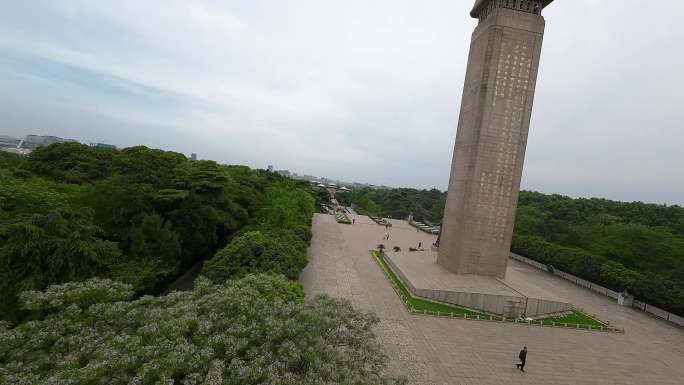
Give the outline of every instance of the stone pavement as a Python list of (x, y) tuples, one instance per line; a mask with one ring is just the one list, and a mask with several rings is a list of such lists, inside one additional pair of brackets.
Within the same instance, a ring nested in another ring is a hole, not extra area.
[[(309, 253), (310, 262), (300, 278), (308, 296), (324, 294), (348, 299), (359, 309), (376, 313), (382, 321), (375, 331), (390, 359), (389, 368), (392, 373), (408, 376), (411, 384), (422, 385), (596, 384), (605, 385), (681, 385), (684, 381), (684, 330), (632, 309), (619, 307), (609, 299), (528, 266), (513, 261), (508, 273), (526, 281), (536, 290), (550, 292), (626, 330), (626, 334), (618, 334), (536, 327), (418, 316), (408, 314), (387, 280), (368, 252), (382, 242), (385, 246), (416, 247), (419, 240), (429, 247), (434, 237), (416, 231), (405, 222), (395, 221), (389, 241), (382, 241), (387, 230), (362, 216), (355, 216), (356, 225), (338, 225), (333, 216), (317, 214), (314, 219), (312, 244)], [(529, 350), (526, 373), (519, 372), (515, 367), (518, 352), (524, 344)]]

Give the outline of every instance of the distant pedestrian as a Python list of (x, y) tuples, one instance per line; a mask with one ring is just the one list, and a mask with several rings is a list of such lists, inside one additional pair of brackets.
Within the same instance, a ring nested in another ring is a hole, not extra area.
[(352, 224), (355, 224), (355, 218), (352, 219)]
[(525, 347), (520, 351), (519, 356), (519, 358), (521, 362), (522, 363), (516, 364), (517, 368), (524, 372), (524, 368), (526, 364), (527, 351), (527, 347)]
[(422, 242), (419, 242), (418, 247), (418, 249), (420, 249), (422, 245)]

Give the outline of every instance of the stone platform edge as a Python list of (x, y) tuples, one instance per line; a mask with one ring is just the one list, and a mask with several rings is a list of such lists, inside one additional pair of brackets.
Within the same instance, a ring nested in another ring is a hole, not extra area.
[(401, 290), (388, 275), (384, 267), (375, 254), (377, 250), (368, 250), (371, 256), (388, 280), (394, 291), (398, 295), (408, 312), (414, 315), (453, 319), (476, 321), (484, 321), (522, 325), (548, 328), (549, 327), (585, 331), (595, 331), (617, 333), (624, 333), (625, 330), (609, 326), (591, 327), (588, 328), (569, 323), (560, 323), (544, 324), (543, 322), (534, 320), (521, 320), (517, 318), (509, 318), (491, 315), (487, 316), (482, 316), (478, 315), (474, 316), (466, 314), (460, 315), (430, 311), (420, 311), (416, 309), (410, 304), (408, 299), (403, 294)]
[(458, 292), (446, 290), (421, 289), (415, 287), (390, 257), (385, 254), (387, 263), (394, 272), (414, 296), (458, 306), (484, 313), (514, 318), (523, 316), (528, 317), (553, 316), (570, 311), (574, 308), (572, 304), (528, 297), (522, 294), (518, 296), (512, 296), (467, 292)]

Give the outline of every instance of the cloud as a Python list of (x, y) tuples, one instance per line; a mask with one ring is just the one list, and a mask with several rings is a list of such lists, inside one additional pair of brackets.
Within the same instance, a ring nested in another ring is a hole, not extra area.
[[(92, 2), (85, 0), (8, 2), (0, 16), (0, 97), (14, 107), (10, 126), (6, 119), (4, 130), (20, 135), (31, 131), (69, 132), (88, 140), (144, 144), (200, 154), (220, 161), (264, 167), (268, 164), (323, 176), (402, 186), (446, 188), (471, 31), (477, 23), (467, 15), (473, 1), (431, 0), (418, 3), (410, 0), (353, 0), (243, 1), (193, 0)], [(642, 2), (623, 2), (621, 6), (593, 0), (579, 0), (553, 3), (546, 11), (547, 29), (522, 187), (560, 193), (683, 203), (684, 179), (676, 166), (684, 160), (678, 145), (684, 143), (680, 120), (683, 54), (670, 48), (684, 37), (677, 25), (684, 6), (675, 0), (659, 2), (659, 18), (645, 18)], [(77, 124), (79, 113), (90, 125)]]

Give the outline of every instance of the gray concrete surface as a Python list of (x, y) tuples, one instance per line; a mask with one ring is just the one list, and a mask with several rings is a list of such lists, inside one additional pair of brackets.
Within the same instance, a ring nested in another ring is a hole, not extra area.
[[(430, 235), (420, 232), (406, 232), (404, 237), (393, 231), (406, 223), (395, 221), (389, 242), (381, 240), (387, 231), (366, 217), (356, 216), (356, 225), (340, 225), (330, 215), (315, 215), (312, 244), (309, 253), (310, 261), (300, 278), (308, 296), (325, 294), (350, 300), (357, 308), (377, 314), (382, 321), (375, 331), (390, 359), (390, 372), (408, 376), (413, 385), (486, 385), (533, 384), (556, 385), (564, 384), (629, 385), (680, 385), (684, 376), (684, 330), (632, 309), (620, 307), (610, 299), (515, 261), (511, 261), (509, 273), (528, 283), (530, 289), (552, 294), (576, 305), (626, 330), (625, 334), (619, 334), (532, 327), (521, 325), (434, 318), (408, 314), (391, 286), (368, 252), (380, 243), (405, 248), (430, 241)], [(524, 344), (529, 348), (527, 372), (522, 374), (514, 366), (518, 352)]]
[[(430, 250), (423, 250), (415, 252), (403, 250), (396, 252), (390, 249), (386, 252), (388, 264), (401, 279), (410, 291), (416, 296), (456, 305), (490, 314), (501, 315), (511, 318), (526, 317), (536, 317), (566, 312), (572, 309), (572, 304), (546, 297), (536, 297), (524, 291), (528, 286), (526, 282), (521, 282), (480, 275), (459, 275), (451, 273), (436, 263), (436, 253)], [(399, 227), (395, 231), (395, 239), (401, 239), (413, 231)]]

